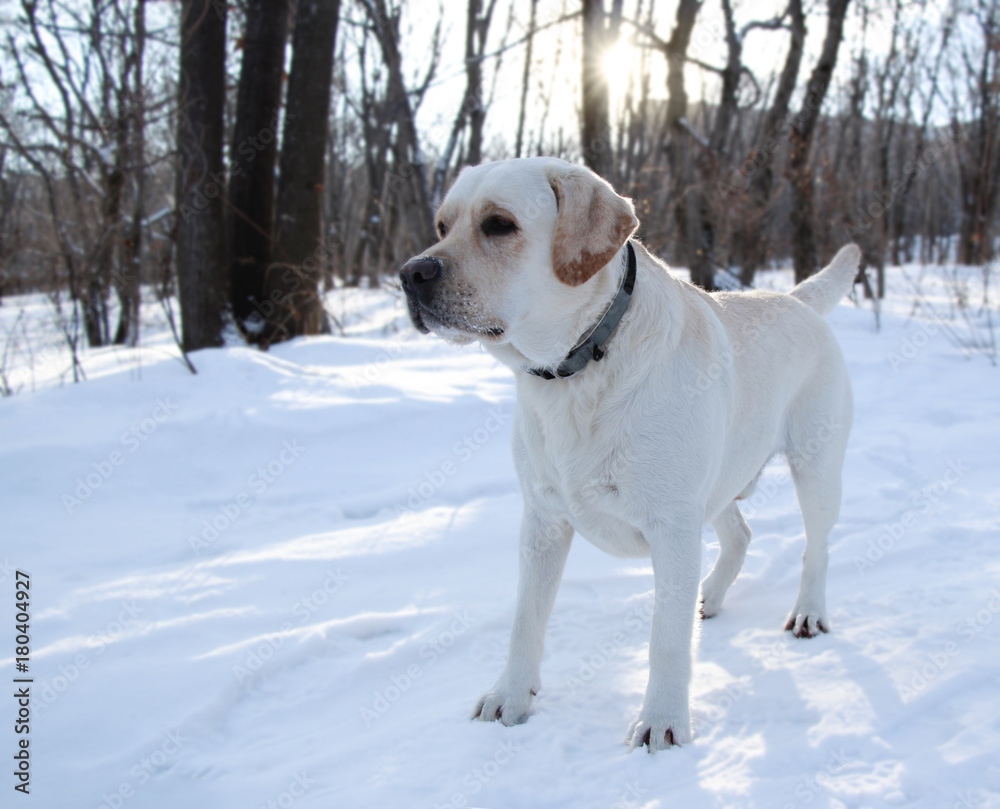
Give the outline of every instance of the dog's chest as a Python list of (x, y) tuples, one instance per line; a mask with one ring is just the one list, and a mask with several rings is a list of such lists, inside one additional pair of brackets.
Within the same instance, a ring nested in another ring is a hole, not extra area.
[(535, 421), (528, 444), (530, 475), (536, 497), (546, 510), (563, 515), (578, 533), (597, 547), (615, 556), (632, 557), (649, 556), (649, 546), (631, 518), (636, 515), (640, 489), (633, 469), (628, 461), (629, 451), (613, 434), (599, 429), (599, 424), (559, 422), (547, 415)]

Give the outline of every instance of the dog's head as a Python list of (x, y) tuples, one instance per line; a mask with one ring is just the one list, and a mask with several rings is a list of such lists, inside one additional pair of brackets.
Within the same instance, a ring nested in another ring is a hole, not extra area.
[(438, 210), (435, 222), (440, 240), (423, 254), (406, 262), (400, 273), (412, 321), (417, 328), (459, 343), (477, 339), (492, 350), (507, 346), (531, 362), (546, 363), (561, 359), (593, 317), (592, 310), (606, 300), (618, 279), (600, 270), (609, 264), (638, 226), (631, 202), (617, 195), (608, 183), (589, 170), (551, 157), (498, 161), (463, 170)]

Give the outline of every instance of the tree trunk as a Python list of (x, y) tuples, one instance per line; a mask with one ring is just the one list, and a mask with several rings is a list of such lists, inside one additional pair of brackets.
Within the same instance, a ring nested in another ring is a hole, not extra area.
[(179, 216), (177, 239), (177, 271), (182, 322), (182, 344), (185, 351), (222, 345), (226, 316), (227, 281), (224, 221), (221, 196), (223, 129), (223, 109), (225, 94), (225, 45), (226, 5), (207, 0), (183, 0), (181, 14), (180, 78), (179, 83), (177, 201)]
[(596, 173), (613, 182), (613, 146), (611, 138), (609, 88), (604, 62), (608, 50), (618, 37), (622, 12), (623, 0), (613, 0), (610, 18), (606, 19), (602, 0), (583, 0), (582, 104), (581, 123), (581, 149), (585, 164)]
[(690, 264), (691, 281), (711, 291), (716, 289), (715, 268), (719, 263), (715, 256), (716, 246), (716, 223), (710, 191), (715, 189), (719, 166), (725, 158), (726, 145), (737, 108), (737, 94), (742, 68), (742, 40), (736, 33), (734, 16), (730, 0), (722, 0), (727, 44), (727, 63), (722, 72), (722, 84), (720, 100), (715, 113), (715, 119), (708, 138), (707, 147), (700, 149), (698, 164), (700, 177), (695, 181), (695, 187), (690, 191), (697, 217), (697, 227), (694, 234), (696, 239), (694, 256)]
[[(288, 0), (250, 0), (248, 7), (231, 156), (227, 217), (233, 314), (237, 325), (249, 342), (260, 343), (266, 339), (266, 321), (280, 305), (266, 298), (267, 279), (272, 260), (272, 240), (279, 113), (289, 12)], [(296, 120), (295, 126), (311, 126), (308, 122)], [(325, 118), (318, 126), (326, 128)]]
[(234, 319), (241, 332), (250, 343), (266, 343), (268, 335), (267, 320), (280, 306), (280, 302), (268, 299), (265, 292), (272, 259), (271, 237), (274, 226), (274, 170), (278, 154), (278, 111), (281, 105), (281, 88), (285, 62), (285, 44), (288, 37), (288, 0), (251, 0), (247, 5), (247, 17), (236, 109), (236, 124), (233, 130), (226, 229), (229, 240), (229, 268)]
[(792, 187), (791, 221), (793, 230), (793, 255), (796, 283), (801, 282), (814, 273), (817, 267), (817, 255), (813, 222), (813, 182), (812, 169), (809, 163), (809, 154), (816, 125), (833, 73), (842, 36), (844, 20), (849, 0), (828, 0), (828, 24), (821, 56), (810, 78), (802, 108), (792, 126), (790, 167)]
[(334, 47), (339, 18), (340, 0), (299, 0), (295, 23), (291, 72), (289, 80), (285, 125), (279, 171), (274, 257), (277, 263), (268, 280), (268, 297), (273, 300), (277, 290), (279, 299), (274, 315), (269, 320), (269, 342), (299, 335), (317, 334), (330, 331), (320, 296), (320, 278), (329, 254), (321, 231), (322, 209)]
[(469, 131), (468, 146), (461, 162), (467, 165), (478, 165), (482, 160), (482, 143), (486, 109), (483, 101), (482, 68), (486, 42), (496, 0), (491, 0), (485, 14), (481, 16), (482, 0), (468, 0), (467, 15), (465, 60), (466, 70), (466, 87), (460, 108), (454, 120), (449, 138), (435, 168), (431, 198), (434, 209), (439, 205), (444, 193), (446, 179), (459, 138), (468, 125)]
[(490, 0), (485, 16), (479, 17), (483, 0), (468, 0), (467, 25), (466, 62), (467, 81), (466, 100), (469, 122), (469, 139), (465, 163), (469, 165), (478, 165), (482, 160), (483, 133), (486, 114), (482, 85), (482, 61), (489, 29), (496, 0)]
[(752, 285), (756, 271), (762, 267), (768, 259), (772, 249), (768, 239), (770, 225), (768, 213), (774, 181), (774, 159), (787, 118), (790, 100), (795, 88), (801, 64), (806, 33), (805, 18), (801, 0), (790, 0), (788, 9), (791, 23), (790, 47), (779, 80), (773, 103), (766, 116), (763, 142), (746, 156), (742, 170), (743, 177), (749, 177), (747, 230), (744, 241), (748, 246), (740, 279), (747, 287)]
[(676, 261), (690, 266), (692, 283), (714, 285), (710, 272), (707, 279), (694, 268), (703, 266), (699, 257), (697, 225), (699, 219), (691, 159), (693, 141), (686, 118), (688, 101), (684, 79), (687, 52), (696, 18), (701, 6), (701, 0), (680, 0), (677, 10), (675, 25), (665, 51), (668, 64), (667, 87), (668, 95), (664, 137), (669, 139), (666, 145), (667, 160), (670, 171), (678, 247)]
[(396, 196), (400, 190), (408, 193), (397, 208), (406, 208), (415, 215), (412, 252), (422, 249), (435, 240), (431, 194), (424, 171), (424, 160), (415, 123), (413, 110), (402, 72), (402, 60), (399, 48), (398, 16), (389, 14), (384, 0), (374, 0), (369, 13), (374, 15), (375, 31), (388, 75), (385, 103), (395, 119), (397, 131), (393, 149), (395, 166), (390, 178), (390, 193)]
[[(132, 71), (127, 70), (123, 82), (126, 93), (119, 105), (120, 126), (129, 137), (123, 138), (119, 148), (127, 148), (133, 176), (133, 203), (131, 220), (125, 235), (123, 261), (116, 279), (116, 290), (120, 304), (119, 322), (114, 340), (115, 344), (134, 346), (138, 344), (139, 335), (141, 250), (142, 226), (146, 180), (145, 147), (145, 94), (143, 88), (143, 65), (146, 35), (145, 20), (145, 0), (138, 0), (134, 10), (133, 50), (127, 61)], [(130, 72), (132, 76), (131, 90), (128, 90)]]
[(965, 147), (958, 158), (963, 198), (957, 258), (959, 263), (973, 265), (985, 264), (994, 257), (994, 221), (1000, 196), (1000, 55), (1000, 23), (998, 2), (981, 3), (975, 15), (983, 34), (983, 53), (980, 65), (976, 67), (967, 58), (966, 69), (974, 94), (974, 119), (963, 125), (953, 120), (952, 126), (957, 140), (962, 133), (966, 136)]
[(526, 42), (526, 50), (522, 76), (522, 82), (517, 133), (515, 143), (515, 157), (523, 157), (523, 140), (527, 99), (529, 91), (529, 83), (531, 74), (534, 36), (537, 23), (537, 12), (538, 0), (531, 0), (531, 7), (529, 25)]

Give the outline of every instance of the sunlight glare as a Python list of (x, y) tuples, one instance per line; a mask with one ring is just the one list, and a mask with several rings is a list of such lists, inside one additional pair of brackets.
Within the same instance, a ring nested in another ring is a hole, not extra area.
[(616, 88), (623, 90), (628, 82), (633, 65), (633, 47), (623, 35), (607, 52), (602, 60), (604, 72), (612, 92)]

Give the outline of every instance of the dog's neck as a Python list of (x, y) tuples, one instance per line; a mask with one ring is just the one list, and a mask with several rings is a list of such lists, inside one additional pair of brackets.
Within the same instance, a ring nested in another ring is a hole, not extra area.
[(583, 371), (591, 361), (599, 362), (604, 356), (612, 336), (630, 304), (636, 279), (636, 258), (633, 246), (630, 241), (625, 244), (626, 264), (614, 298), (599, 320), (583, 335), (565, 357), (555, 368), (537, 367), (527, 367), (523, 369), (528, 373), (546, 380), (555, 380), (567, 378)]
[[(530, 357), (510, 343), (492, 344), (482, 340), (482, 345), (500, 361), (520, 375), (527, 374), (534, 378), (553, 380), (563, 379), (579, 373), (593, 361), (602, 357), (631, 301), (637, 273), (636, 253), (630, 241), (611, 260), (593, 279), (594, 283), (600, 279), (599, 293), (596, 289), (587, 305), (579, 307), (572, 319), (573, 324), (570, 329), (557, 336), (554, 332), (549, 338), (552, 354), (547, 357)], [(549, 324), (554, 327), (561, 318)]]

